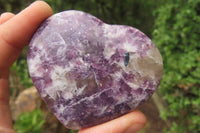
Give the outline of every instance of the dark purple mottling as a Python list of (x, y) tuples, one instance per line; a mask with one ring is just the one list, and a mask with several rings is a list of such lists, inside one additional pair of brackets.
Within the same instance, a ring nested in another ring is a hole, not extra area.
[(67, 128), (78, 129), (89, 127), (111, 120), (131, 111), (150, 98), (150, 97), (157, 88), (161, 79), (163, 69), (162, 58), (158, 50), (151, 40), (143, 33), (137, 29), (129, 26), (115, 25), (107, 25), (97, 18), (89, 14), (79, 11), (66, 11), (54, 15), (44, 21), (32, 38), (29, 48), (28, 57), (27, 56), (29, 72), (34, 84), (43, 99), (55, 115)]

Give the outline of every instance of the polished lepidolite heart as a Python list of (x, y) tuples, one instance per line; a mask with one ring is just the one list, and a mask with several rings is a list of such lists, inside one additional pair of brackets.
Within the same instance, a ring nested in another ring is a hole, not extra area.
[(150, 97), (157, 88), (161, 79), (163, 69), (162, 58), (157, 48), (149, 38), (139, 30), (132, 27), (119, 25), (109, 25), (104, 23), (95, 17), (86, 13), (79, 11), (65, 11), (52, 16), (43, 22), (32, 38), (29, 48), (28, 55), (28, 64), (29, 72), (34, 84), (36, 87), (42, 98), (58, 119), (68, 128), (75, 129), (79, 129), (96, 125), (113, 119), (131, 111)]

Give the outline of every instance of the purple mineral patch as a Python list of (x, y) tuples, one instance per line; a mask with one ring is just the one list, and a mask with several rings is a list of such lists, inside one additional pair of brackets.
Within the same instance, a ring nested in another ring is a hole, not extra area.
[(110, 25), (104, 23), (95, 17), (86, 13), (79, 11), (66, 11), (54, 15), (47, 19), (39, 28), (34, 35), (31, 41), (27, 58), (29, 71), (31, 77), (42, 98), (55, 115), (67, 128), (74, 129), (79, 129), (92, 126), (111, 120), (129, 112), (145, 101), (150, 98), (153, 93), (157, 88), (161, 79), (163, 68), (162, 58), (158, 50), (151, 40), (147, 36), (137, 29), (128, 26)]

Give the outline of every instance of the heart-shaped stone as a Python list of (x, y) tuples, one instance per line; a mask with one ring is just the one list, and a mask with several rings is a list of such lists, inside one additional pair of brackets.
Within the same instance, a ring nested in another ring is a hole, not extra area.
[(147, 36), (137, 29), (128, 26), (116, 25), (109, 25), (104, 23), (95, 17), (86, 13), (79, 11), (66, 11), (54, 15), (44, 21), (34, 35), (29, 46), (28, 58), (28, 64), (29, 72), (34, 84), (36, 87), (42, 98), (55, 115), (67, 128), (78, 129), (89, 127), (114, 119), (133, 110), (139, 105), (150, 98), (150, 97), (157, 88), (161, 79), (163, 68), (162, 58), (158, 50), (151, 40)]

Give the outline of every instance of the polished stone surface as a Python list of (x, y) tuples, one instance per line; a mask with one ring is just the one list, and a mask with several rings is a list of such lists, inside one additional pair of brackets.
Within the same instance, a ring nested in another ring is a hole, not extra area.
[(163, 68), (162, 58), (158, 50), (151, 40), (143, 33), (137, 29), (129, 26), (117, 25), (109, 25), (104, 23), (95, 17), (86, 13), (78, 11), (65, 11), (52, 16), (43, 22), (32, 38), (29, 48), (28, 57), (27, 56), (29, 72), (34, 84), (41, 96), (48, 106), (60, 121), (68, 128), (75, 129), (79, 129), (92, 126), (111, 120), (129, 112), (151, 97), (153, 93), (157, 88), (161, 79)]

